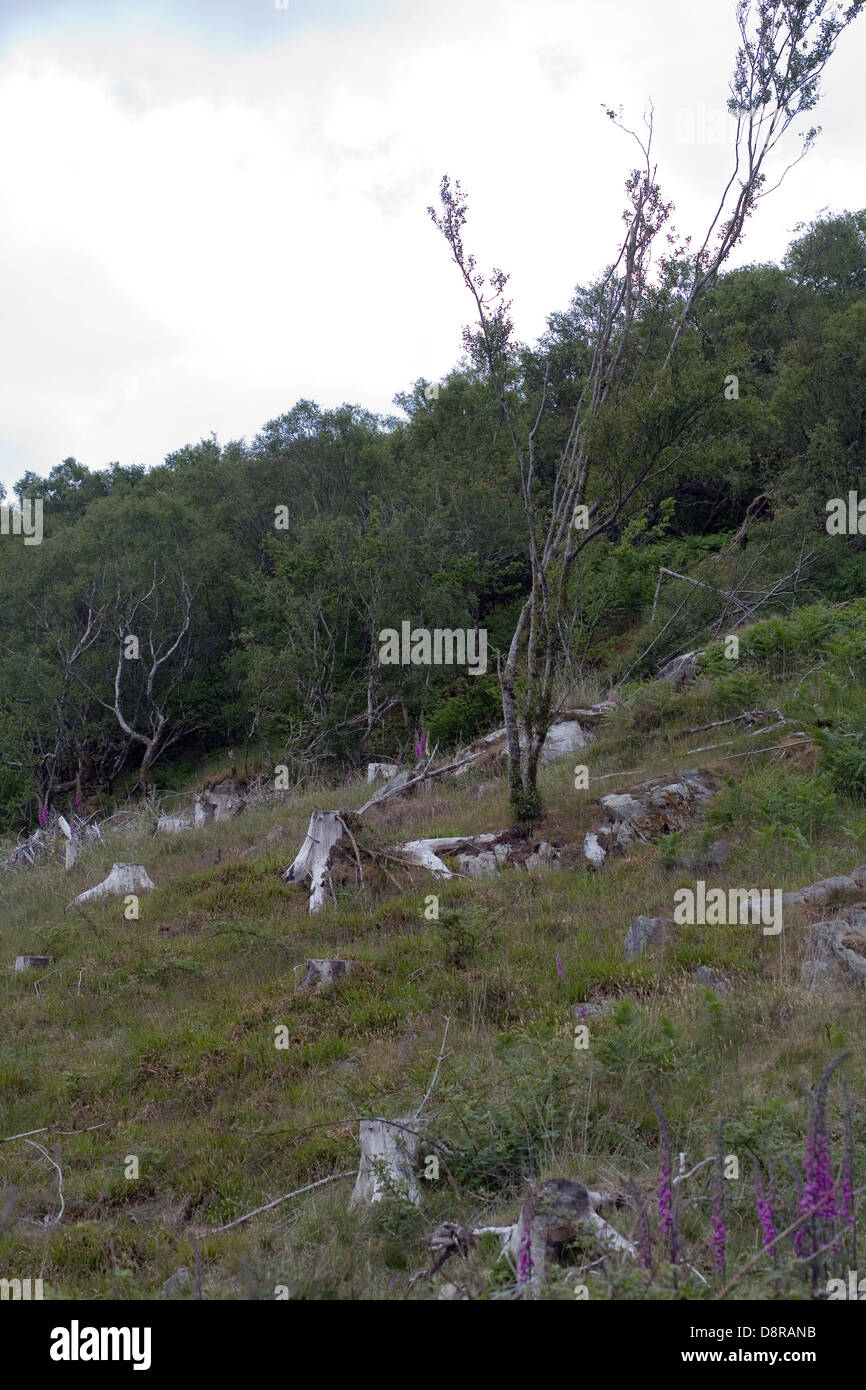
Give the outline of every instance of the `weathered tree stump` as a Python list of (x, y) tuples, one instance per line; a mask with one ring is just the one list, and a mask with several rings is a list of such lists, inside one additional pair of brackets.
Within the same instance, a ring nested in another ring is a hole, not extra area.
[(375, 1203), (390, 1195), (420, 1206), (421, 1194), (414, 1172), (423, 1123), (412, 1117), (391, 1120), (375, 1119), (361, 1121), (359, 1138), (361, 1154), (358, 1176), (350, 1200), (350, 1208), (360, 1204)]
[(15, 961), (14, 967), (15, 971), (21, 971), (31, 969), (43, 969), (51, 967), (54, 963), (55, 958), (47, 955), (39, 955), (31, 952), (27, 952), (18, 956)]
[(284, 883), (310, 884), (309, 913), (319, 911), (326, 901), (326, 888), (332, 863), (338, 848), (347, 838), (347, 826), (351, 828), (356, 819), (349, 811), (314, 811), (311, 816), (306, 837), (295, 859), (282, 875)]
[(346, 974), (355, 963), (351, 960), (335, 958), (331, 959), (307, 959), (304, 963), (304, 973), (300, 988), (314, 988), (318, 990), (324, 989)]
[(75, 905), (96, 901), (108, 896), (122, 896), (152, 891), (156, 886), (150, 878), (144, 866), (137, 864), (115, 863), (109, 875), (99, 884), (77, 896), (73, 901)]
[(623, 1237), (598, 1214), (597, 1208), (604, 1200), (601, 1194), (592, 1192), (574, 1181), (559, 1179), (536, 1184), (528, 1193), (509, 1243), (509, 1251), (516, 1263), (519, 1285), (537, 1287), (544, 1281), (548, 1264), (559, 1262), (564, 1248), (577, 1238), (581, 1224), (589, 1224), (615, 1251), (622, 1251), (634, 1256), (636, 1251), (632, 1243)]

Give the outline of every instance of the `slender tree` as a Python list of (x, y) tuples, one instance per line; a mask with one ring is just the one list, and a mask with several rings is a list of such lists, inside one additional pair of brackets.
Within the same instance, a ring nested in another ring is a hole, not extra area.
[[(738, 0), (735, 14), (740, 37), (727, 106), (735, 124), (733, 168), (698, 250), (688, 240), (679, 246), (669, 228), (659, 249), (673, 206), (663, 200), (652, 156), (653, 118), (650, 110), (642, 133), (626, 129), (615, 110), (605, 114), (636, 141), (642, 157), (626, 182), (625, 233), (595, 298), (589, 364), (565, 442), (555, 460), (540, 455), (540, 430), (553, 396), (549, 361), (537, 400), (526, 413), (512, 385), (517, 354), (505, 291), (509, 276), (497, 268), (486, 278), (463, 245), (468, 203), (459, 183), (443, 177), (440, 189), (441, 210), (427, 209), (446, 241), (474, 305), (475, 325), (464, 330), (464, 344), (473, 362), (494, 386), (518, 469), (527, 529), (531, 583), (499, 674), (507, 742), (511, 804), (517, 818), (530, 818), (540, 811), (537, 776), (539, 756), (553, 717), (563, 663), (576, 558), (597, 538), (619, 528), (648, 484), (670, 470), (689, 446), (689, 432), (682, 424), (659, 430), (654, 450), (642, 450), (632, 469), (606, 467), (597, 425), (636, 400), (661, 417), (672, 367), (699, 302), (742, 237), (747, 219), (812, 145), (819, 131), (814, 125), (801, 132), (802, 150), (768, 189), (766, 163), (794, 122), (814, 109), (820, 97), (820, 77), (844, 30), (858, 16), (866, 0), (842, 4), (821, 0)], [(662, 351), (648, 351), (647, 323), (652, 317), (663, 323), (667, 339)], [(673, 311), (660, 319), (651, 310), (666, 299)], [(541, 474), (552, 474), (552, 489), (542, 491)]]

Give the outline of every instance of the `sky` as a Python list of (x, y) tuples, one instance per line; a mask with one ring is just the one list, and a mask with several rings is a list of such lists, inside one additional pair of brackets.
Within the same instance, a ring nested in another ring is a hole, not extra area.
[[(470, 306), (444, 242), (426, 215), (444, 172), (460, 179), (471, 200), (465, 243), (483, 266), (507, 269), (517, 337), (531, 343), (544, 331), (547, 314), (566, 308), (575, 287), (603, 270), (620, 235), (624, 180), (636, 160), (628, 138), (604, 117), (602, 106), (622, 106), (626, 123), (637, 124), (652, 101), (658, 175), (679, 231), (701, 237), (732, 166), (724, 104), (737, 45), (733, 0), (286, 0), (0, 0), (0, 478), (8, 489), (28, 468), (43, 476), (70, 454), (89, 466), (158, 464), (172, 450), (215, 433), (220, 442), (248, 438), (303, 397), (329, 408), (348, 401), (394, 415), (393, 396), (419, 380), (436, 381), (457, 364)], [(760, 208), (730, 264), (779, 260), (798, 225), (820, 212), (865, 207), (863, 146), (866, 16), (843, 36), (824, 78), (818, 145)]]

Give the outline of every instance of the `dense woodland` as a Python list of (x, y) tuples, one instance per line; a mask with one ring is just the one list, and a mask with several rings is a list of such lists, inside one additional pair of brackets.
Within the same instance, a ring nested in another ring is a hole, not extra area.
[[(44, 541), (35, 547), (8, 536), (0, 547), (3, 592), (0, 677), (0, 805), (6, 830), (34, 824), (48, 806), (107, 804), (141, 786), (172, 787), (190, 761), (217, 749), (288, 766), (297, 781), (345, 774), (373, 757), (409, 755), (420, 731), (444, 750), (502, 722), (496, 656), (506, 651), (530, 579), (519, 482), (499, 400), (487, 376), (467, 356), (437, 386), (421, 381), (393, 399), (405, 418), (300, 401), (247, 443), (206, 440), (176, 449), (160, 467), (90, 467), (69, 457), (41, 478), (29, 472), (14, 488), (19, 498), (44, 498)], [(759, 616), (821, 598), (838, 603), (866, 593), (866, 540), (827, 535), (826, 502), (859, 487), (866, 462), (866, 211), (824, 216), (800, 228), (780, 262), (724, 272), (695, 309), (660, 392), (625, 379), (592, 424), (595, 496), (600, 505), (651, 462), (672, 465), (638, 486), (615, 526), (582, 553), (572, 593), (563, 699), (594, 671), (607, 687), (643, 676), (725, 624), (731, 590), (768, 595)], [(600, 283), (578, 287), (568, 308), (550, 315), (544, 340), (509, 352), (508, 403), (521, 428), (530, 427), (546, 363), (550, 404), (538, 436), (537, 509), (549, 507), (554, 466), (587, 373)], [(491, 656), (487, 675), (472, 677), (451, 666), (380, 666), (378, 633), (405, 620), (430, 628), (486, 627)], [(674, 261), (645, 299), (630, 351), (662, 364), (683, 292)], [(128, 635), (139, 637), (139, 660), (123, 658)], [(656, 595), (661, 566), (702, 583), (667, 577)]]

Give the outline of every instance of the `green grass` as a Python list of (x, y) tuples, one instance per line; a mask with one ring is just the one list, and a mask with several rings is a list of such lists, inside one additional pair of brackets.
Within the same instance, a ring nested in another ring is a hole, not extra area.
[[(590, 791), (575, 791), (570, 758), (541, 775), (547, 815), (536, 833), (564, 847), (562, 872), (438, 884), (419, 873), (403, 893), (387, 877), (340, 889), (338, 903), (310, 919), (304, 891), (283, 886), (279, 875), (302, 841), (312, 807), (360, 806), (367, 792), (356, 783), (250, 809), (235, 821), (172, 837), (132, 836), (89, 848), (71, 874), (53, 864), (0, 880), (2, 1136), (55, 1125), (36, 1139), (63, 1169), (64, 1215), (58, 1225), (42, 1224), (58, 1207), (56, 1172), (43, 1154), (20, 1138), (0, 1145), (0, 1189), (18, 1189), (13, 1219), (0, 1238), (1, 1272), (42, 1277), (50, 1297), (151, 1299), (179, 1265), (192, 1267), (199, 1247), (205, 1298), (271, 1297), (283, 1285), (293, 1298), (380, 1299), (435, 1297), (435, 1284), (407, 1282), (429, 1260), (424, 1238), (444, 1219), (497, 1225), (514, 1219), (529, 1177), (571, 1176), (597, 1189), (635, 1183), (653, 1215), (660, 1151), (652, 1090), (690, 1164), (712, 1152), (723, 1119), (726, 1152), (739, 1155), (741, 1180), (727, 1183), (728, 1275), (758, 1252), (751, 1153), (773, 1152), (783, 1214), (795, 1207), (810, 1087), (844, 1042), (859, 1155), (866, 1152), (862, 993), (843, 988), (812, 994), (799, 981), (800, 927), (818, 914), (790, 913), (778, 939), (746, 927), (681, 927), (664, 951), (626, 962), (622, 939), (637, 913), (671, 916), (674, 890), (695, 881), (674, 862), (722, 834), (734, 843), (729, 861), (702, 876), (719, 887), (757, 883), (786, 890), (866, 862), (866, 807), (843, 794), (807, 751), (782, 762), (746, 752), (766, 743), (737, 724), (702, 733), (687, 731), (731, 714), (731, 690), (711, 668), (690, 691), (639, 688), (582, 757), (590, 766)], [(429, 1085), (447, 1015), (452, 1020), (421, 1153), (440, 1156), (440, 1179), (426, 1182), (420, 1211), (391, 1202), (349, 1212), (350, 1180), (337, 1181), (215, 1236), (207, 1232), (295, 1188), (356, 1167), (359, 1117), (413, 1113)], [(600, 820), (597, 798), (639, 779), (601, 776), (632, 767), (649, 776), (699, 764), (730, 776), (702, 818), (672, 846), (644, 845), (593, 874), (579, 859), (583, 834)], [(632, 1267), (611, 1263), (585, 1277), (594, 1298), (714, 1297), (721, 1285), (712, 1268), (712, 1164), (683, 1186), (681, 1215), (689, 1262), (709, 1280), (673, 1273), (661, 1258), (649, 1287)], [(506, 826), (507, 796), (503, 781), (479, 799), (469, 778), (369, 814), (367, 843)], [(741, 667), (762, 672), (764, 698), (789, 713), (813, 697), (823, 672), (801, 679), (812, 659), (798, 628), (797, 644), (771, 633)], [(82, 912), (67, 907), (76, 893), (102, 878), (114, 859), (144, 862), (158, 888), (127, 921), (120, 900)], [(507, 1296), (514, 1278), (487, 1239), (470, 1261), (445, 1266), (477, 1299)], [(731, 1292), (738, 1298), (805, 1297), (809, 1290), (787, 1247), (776, 1272), (762, 1259)], [(307, 956), (351, 955), (358, 967), (326, 994), (299, 994), (296, 970)], [(601, 996), (620, 1002), (590, 1029), (589, 1049), (575, 1051), (573, 1006)], [(10, 969), (16, 954), (27, 949), (54, 955), (56, 970), (39, 983)], [(718, 997), (690, 980), (699, 963), (723, 973), (730, 987)], [(842, 1150), (839, 1087), (832, 1090), (828, 1121), (837, 1159)], [(247, 853), (278, 822), (288, 832), (282, 848)], [(601, 1253), (590, 1239), (573, 1263), (590, 1265)], [(610, 1218), (626, 1234), (636, 1227), (627, 1208)], [(439, 894), (439, 920), (425, 918), (425, 896)], [(548, 1297), (574, 1298), (565, 1279), (552, 1282)], [(724, 746), (695, 757), (687, 751), (716, 741)], [(138, 1158), (139, 1178), (124, 1176), (131, 1155)], [(289, 1046), (274, 1046), (282, 1024)]]

